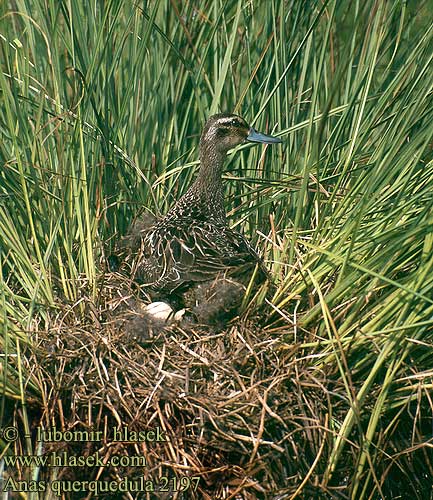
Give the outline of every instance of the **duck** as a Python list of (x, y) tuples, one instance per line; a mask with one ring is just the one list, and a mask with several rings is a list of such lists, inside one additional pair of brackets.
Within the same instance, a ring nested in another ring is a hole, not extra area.
[(270, 275), (263, 263), (262, 259), (249, 242), (241, 233), (229, 227), (224, 204), (224, 190), (222, 174), (228, 151), (244, 143), (276, 144), (282, 142), (281, 138), (259, 132), (253, 128), (239, 115), (227, 113), (219, 113), (210, 117), (205, 124), (201, 136), (199, 146), (200, 168), (196, 178), (184, 195), (172, 206), (164, 216), (141, 226), (139, 231), (140, 249), (132, 267), (133, 279), (148, 290), (167, 296), (187, 290), (192, 286), (207, 282), (224, 273), (241, 275), (258, 265), (260, 272), (266, 276)]

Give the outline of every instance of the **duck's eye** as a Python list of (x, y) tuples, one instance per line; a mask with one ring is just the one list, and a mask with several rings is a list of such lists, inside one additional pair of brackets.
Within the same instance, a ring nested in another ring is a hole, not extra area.
[(234, 126), (239, 126), (239, 121), (236, 119), (232, 119), (231, 121), (231, 125)]

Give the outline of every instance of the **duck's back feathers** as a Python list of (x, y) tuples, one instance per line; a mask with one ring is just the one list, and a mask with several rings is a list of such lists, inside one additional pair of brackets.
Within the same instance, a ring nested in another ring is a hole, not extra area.
[(155, 290), (170, 293), (189, 284), (211, 280), (220, 272), (227, 271), (230, 275), (230, 269), (234, 272), (244, 266), (251, 268), (261, 260), (255, 251), (243, 236), (225, 225), (218, 225), (200, 221), (200, 224), (191, 223), (187, 225), (158, 224), (144, 236), (142, 250), (144, 259), (138, 259), (135, 271), (136, 277), (141, 283)]

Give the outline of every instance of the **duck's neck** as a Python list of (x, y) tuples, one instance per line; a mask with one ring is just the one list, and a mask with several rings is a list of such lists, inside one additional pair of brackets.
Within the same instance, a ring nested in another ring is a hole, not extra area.
[(207, 217), (217, 222), (225, 223), (226, 216), (224, 205), (224, 197), (222, 179), (222, 174), (224, 162), (226, 158), (226, 151), (222, 152), (218, 150), (211, 144), (203, 144), (200, 149), (200, 169), (197, 177), (191, 189), (199, 198), (202, 205), (206, 206)]
[(211, 144), (203, 144), (200, 149), (200, 169), (197, 177), (196, 182), (204, 191), (213, 191), (218, 190), (222, 192), (223, 187), (221, 178), (224, 164), (226, 157), (226, 151), (220, 151)]

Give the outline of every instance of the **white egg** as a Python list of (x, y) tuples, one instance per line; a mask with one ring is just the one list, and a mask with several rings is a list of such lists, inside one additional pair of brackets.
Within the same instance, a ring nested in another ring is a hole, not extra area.
[(178, 310), (174, 315), (174, 320), (176, 321), (180, 321), (182, 320), (184, 315), (185, 315), (186, 309), (183, 308), (183, 309)]
[(152, 302), (144, 307), (144, 312), (150, 315), (152, 318), (165, 321), (171, 318), (174, 312), (170, 305), (164, 302)]

